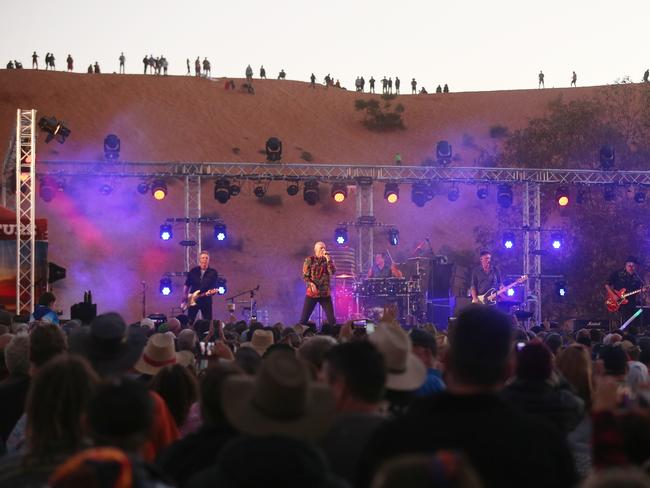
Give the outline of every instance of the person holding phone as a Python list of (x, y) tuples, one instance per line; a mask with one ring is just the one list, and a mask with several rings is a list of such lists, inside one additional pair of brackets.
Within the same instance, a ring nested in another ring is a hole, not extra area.
[(306, 294), (301, 317), (299, 323), (305, 325), (308, 323), (309, 319), (317, 304), (319, 304), (325, 313), (329, 324), (334, 325), (336, 322), (331, 295), (330, 277), (336, 273), (336, 267), (331, 257), (327, 251), (325, 243), (318, 241), (314, 247), (314, 254), (305, 259), (303, 265), (303, 279), (306, 284)]

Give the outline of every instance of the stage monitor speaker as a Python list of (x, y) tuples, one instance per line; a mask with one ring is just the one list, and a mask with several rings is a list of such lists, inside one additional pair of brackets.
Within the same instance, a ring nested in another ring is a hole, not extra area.
[(600, 329), (606, 331), (611, 331), (611, 321), (608, 319), (573, 319), (573, 331), (575, 332), (581, 329)]
[(70, 313), (71, 319), (76, 319), (80, 320), (84, 324), (89, 324), (97, 315), (97, 305), (95, 304), (81, 302), (76, 304), (72, 305)]

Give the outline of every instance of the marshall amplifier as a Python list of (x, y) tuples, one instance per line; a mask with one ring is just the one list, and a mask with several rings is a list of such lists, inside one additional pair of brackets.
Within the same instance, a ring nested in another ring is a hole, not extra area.
[(607, 319), (573, 319), (573, 331), (575, 332), (581, 329), (598, 329), (606, 331), (611, 331), (611, 320)]

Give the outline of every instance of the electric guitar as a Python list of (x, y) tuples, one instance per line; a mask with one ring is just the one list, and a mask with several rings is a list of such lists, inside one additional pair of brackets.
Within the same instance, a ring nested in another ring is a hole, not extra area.
[(187, 295), (187, 299), (181, 304), (181, 309), (184, 311), (191, 307), (196, 305), (196, 300), (203, 297), (210, 296), (216, 294), (218, 290), (216, 288), (202, 292), (199, 290), (196, 291)]
[(483, 294), (477, 296), (478, 303), (491, 305), (496, 303), (496, 298), (504, 293), (509, 289), (522, 283), (528, 279), (528, 275), (523, 275), (513, 282), (506, 286), (502, 286), (499, 290), (492, 288)]
[(609, 293), (605, 303), (609, 312), (617, 312), (620, 308), (620, 306), (628, 303), (627, 297), (640, 293), (647, 291), (650, 287), (650, 285), (647, 285), (641, 288), (627, 293), (625, 288), (618, 290), (614, 290), (614, 295), (610, 294)]

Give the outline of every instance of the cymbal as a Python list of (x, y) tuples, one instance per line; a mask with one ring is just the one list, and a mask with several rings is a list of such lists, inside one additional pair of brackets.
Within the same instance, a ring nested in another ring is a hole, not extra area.
[(347, 279), (348, 278), (354, 278), (355, 276), (351, 274), (339, 274), (341, 275), (336, 275), (335, 278)]

